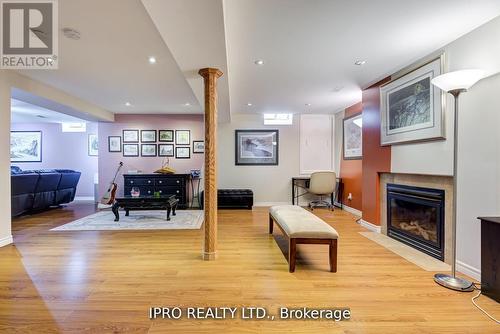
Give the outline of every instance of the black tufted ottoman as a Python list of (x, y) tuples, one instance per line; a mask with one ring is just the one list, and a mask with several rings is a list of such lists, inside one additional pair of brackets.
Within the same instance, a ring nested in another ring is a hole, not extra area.
[[(218, 189), (218, 209), (246, 209), (251, 210), (253, 205), (253, 191), (249, 189)], [(202, 209), (204, 205), (204, 193), (202, 190), (200, 197)]]

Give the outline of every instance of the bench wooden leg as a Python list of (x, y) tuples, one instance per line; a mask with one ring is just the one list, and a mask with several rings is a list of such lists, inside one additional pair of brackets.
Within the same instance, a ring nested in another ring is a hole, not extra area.
[(330, 242), (329, 249), (329, 253), (330, 271), (333, 272), (337, 272), (337, 241), (336, 239), (332, 239)]
[(269, 215), (269, 234), (273, 234), (273, 225), (274, 221), (272, 216), (271, 215), (270, 213)]
[(296, 241), (294, 238), (290, 238), (289, 241), (289, 272), (291, 273), (295, 271), (296, 255)]

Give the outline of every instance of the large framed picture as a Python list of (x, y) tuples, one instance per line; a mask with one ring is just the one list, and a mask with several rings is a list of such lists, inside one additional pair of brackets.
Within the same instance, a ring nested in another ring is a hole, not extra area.
[(108, 152), (120, 152), (122, 151), (121, 144), (121, 136), (108, 136)]
[(279, 130), (235, 130), (235, 165), (278, 165), (279, 161)]
[(175, 155), (176, 159), (189, 159), (190, 157), (190, 147), (175, 147)]
[(11, 131), (10, 146), (10, 152), (11, 162), (42, 162), (42, 131)]
[(123, 137), (123, 142), (126, 143), (138, 143), (139, 141), (139, 130), (124, 130), (122, 131)]
[(362, 114), (356, 114), (343, 120), (343, 156), (345, 160), (353, 160), (362, 158)]
[(173, 142), (174, 140), (174, 130), (159, 130), (159, 141), (162, 142)]
[(155, 144), (141, 144), (141, 156), (144, 157), (156, 157), (157, 155), (157, 145)]
[(439, 88), (432, 85), (431, 80), (442, 73), (443, 63), (443, 57), (440, 57), (381, 87), (380, 95), (381, 105), (381, 144), (384, 145), (441, 139), (445, 139), (444, 108), (444, 95)]
[(91, 156), (98, 156), (98, 136), (95, 134), (89, 134), (88, 137), (88, 155)]
[(155, 143), (156, 141), (156, 130), (141, 130), (141, 142), (144, 143)]
[(190, 130), (177, 130), (175, 131), (176, 139), (175, 141), (176, 145), (190, 145), (191, 141), (190, 140)]
[(137, 144), (123, 144), (123, 156), (126, 157), (138, 157), (139, 155), (139, 145)]
[(174, 144), (158, 144), (158, 156), (163, 157), (174, 157)]
[(196, 154), (204, 153), (205, 152), (205, 148), (204, 141), (193, 141), (193, 153)]

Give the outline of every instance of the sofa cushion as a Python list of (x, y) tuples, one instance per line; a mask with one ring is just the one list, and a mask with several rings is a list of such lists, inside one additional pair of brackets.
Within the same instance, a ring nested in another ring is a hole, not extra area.
[(308, 238), (331, 239), (338, 239), (339, 236), (336, 230), (314, 214), (298, 206), (288, 205), (283, 205), (279, 206), (274, 206), (270, 208), (270, 213), (275, 220), (282, 228), (289, 238)]
[(16, 166), (12, 166), (10, 167), (11, 169), (11, 174), (18, 174), (22, 172), (22, 169), (20, 167)]

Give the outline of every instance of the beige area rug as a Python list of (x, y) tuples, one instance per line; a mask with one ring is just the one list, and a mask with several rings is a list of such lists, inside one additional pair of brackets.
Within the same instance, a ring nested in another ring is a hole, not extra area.
[(204, 219), (203, 210), (176, 210), (176, 216), (171, 216), (171, 221), (166, 221), (166, 211), (162, 210), (140, 211), (130, 211), (130, 214), (127, 218), (124, 211), (120, 211), (120, 222), (114, 222), (114, 214), (110, 211), (101, 211), (85, 217), (55, 228), (50, 231), (94, 231), (98, 230), (107, 231), (132, 230), (171, 230), (194, 229), (200, 229)]
[(451, 271), (451, 266), (400, 242), (380, 233), (372, 232), (358, 232), (363, 236), (373, 241), (410, 262), (427, 271)]

